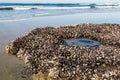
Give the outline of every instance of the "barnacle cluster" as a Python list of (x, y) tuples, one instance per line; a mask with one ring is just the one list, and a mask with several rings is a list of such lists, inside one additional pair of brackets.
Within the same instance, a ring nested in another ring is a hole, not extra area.
[[(71, 26), (73, 25), (68, 26), (64, 26), (55, 28), (53, 27), (39, 28), (33, 29), (30, 33), (11, 42), (7, 45), (6, 49), (9, 54), (15, 55), (24, 61), (26, 65), (26, 69), (25, 71), (26, 75), (33, 75), (41, 73), (41, 75), (46, 74), (45, 79), (44, 77), (45, 80), (49, 77), (50, 80), (119, 80), (120, 78), (120, 24), (78, 24), (80, 25)], [(96, 40), (100, 42), (99, 46), (92, 47), (78, 46), (67, 46), (62, 44), (64, 38), (65, 39), (78, 39), (78, 38), (94, 40)]]

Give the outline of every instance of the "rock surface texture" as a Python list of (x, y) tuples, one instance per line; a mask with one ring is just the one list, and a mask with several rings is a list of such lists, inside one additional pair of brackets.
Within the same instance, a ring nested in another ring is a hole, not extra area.
[[(24, 61), (26, 65), (26, 69), (24, 73), (26, 73), (26, 75), (31, 75), (41, 73), (46, 75), (44, 79), (47, 80), (49, 76), (49, 80), (120, 80), (120, 24), (79, 24), (81, 25), (71, 26), (66, 26), (54, 28), (54, 27), (39, 28), (33, 29), (30, 33), (11, 42), (6, 46), (6, 49), (9, 54), (15, 55)], [(100, 42), (99, 46), (92, 47), (74, 46), (66, 46), (62, 44), (64, 38), (65, 39), (78, 39), (76, 38), (95, 40)], [(38, 80), (40, 79), (35, 79)]]

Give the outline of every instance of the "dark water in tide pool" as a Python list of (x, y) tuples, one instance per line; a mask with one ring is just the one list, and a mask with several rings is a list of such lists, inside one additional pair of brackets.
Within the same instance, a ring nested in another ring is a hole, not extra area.
[(99, 42), (94, 40), (80, 39), (66, 39), (64, 40), (63, 41), (63, 45), (72, 46), (78, 46), (91, 47), (99, 46), (101, 44)]

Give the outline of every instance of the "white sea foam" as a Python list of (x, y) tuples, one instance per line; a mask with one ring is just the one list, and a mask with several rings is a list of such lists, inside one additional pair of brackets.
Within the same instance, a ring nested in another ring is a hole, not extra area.
[(100, 8), (104, 9), (113, 8), (113, 6), (97, 6), (94, 8), (99, 8), (102, 9)]
[(17, 10), (28, 10), (32, 8), (28, 7), (15, 7), (12, 9)]
[(91, 8), (88, 6), (84, 6), (86, 7), (37, 7), (37, 9), (43, 9), (54, 10), (55, 9), (56, 10), (69, 9), (82, 9)]
[(25, 18), (23, 19), (0, 19), (0, 22), (11, 22), (20, 21), (27, 20), (29, 18)]
[(41, 13), (39, 14), (34, 14), (33, 17), (41, 16), (48, 15), (50, 14), (48, 13)]
[(96, 6), (96, 8), (99, 8), (102, 9), (100, 8), (105, 9), (116, 8), (120, 8), (120, 6)]

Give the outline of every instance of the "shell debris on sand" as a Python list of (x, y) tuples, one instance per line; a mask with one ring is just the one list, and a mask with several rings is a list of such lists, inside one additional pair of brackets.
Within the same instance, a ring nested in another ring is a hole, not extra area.
[[(7, 45), (6, 49), (9, 54), (15, 55), (20, 58), (25, 62), (26, 66), (26, 75), (32, 74), (31, 75), (31, 76), (36, 74), (41, 73), (46, 75), (44, 79), (50, 78), (50, 80), (119, 80), (120, 78), (120, 24), (80, 24), (75, 26), (69, 25), (71, 26), (65, 26), (56, 28), (52, 27), (40, 28), (36, 28), (26, 35), (22, 37), (18, 38)], [(95, 40), (100, 42), (99, 46), (90, 47), (80, 46), (68, 46), (61, 44), (63, 43), (63, 39), (84, 39)]]

